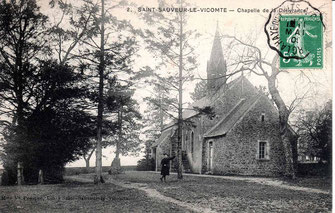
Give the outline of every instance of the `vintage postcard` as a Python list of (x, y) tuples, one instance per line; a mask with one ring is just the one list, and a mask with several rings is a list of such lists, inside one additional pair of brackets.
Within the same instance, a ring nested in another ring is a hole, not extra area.
[(331, 212), (333, 208), (332, 199), (332, 171), (333, 5), (331, 0), (220, 0), (203, 1), (194, 0), (5, 0), (0, 2), (0, 212)]

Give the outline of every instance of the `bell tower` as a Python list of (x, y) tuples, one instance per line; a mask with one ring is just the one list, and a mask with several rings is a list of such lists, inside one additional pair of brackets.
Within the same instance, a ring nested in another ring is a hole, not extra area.
[(217, 89), (226, 83), (226, 73), (227, 69), (226, 62), (224, 59), (222, 47), (220, 37), (221, 37), (219, 32), (218, 25), (217, 23), (216, 32), (214, 38), (214, 39), (209, 61), (207, 61), (207, 88), (210, 94), (211, 93), (217, 91)]

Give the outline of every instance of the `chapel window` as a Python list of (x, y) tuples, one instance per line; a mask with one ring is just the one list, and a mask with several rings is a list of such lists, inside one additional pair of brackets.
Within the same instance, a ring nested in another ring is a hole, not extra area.
[(189, 141), (189, 135), (188, 131), (186, 131), (185, 136), (185, 144), (183, 145), (185, 145), (183, 150), (185, 150), (186, 152)]
[(184, 136), (183, 139), (185, 140), (182, 140), (182, 150), (185, 151), (187, 146), (188, 140), (188, 131), (186, 130), (182, 132), (184, 132)]
[(191, 152), (193, 155), (194, 149), (194, 133), (195, 132), (191, 131), (191, 137), (190, 135), (191, 139)]
[(267, 141), (258, 141), (258, 143), (257, 158), (261, 160), (268, 160), (269, 158), (269, 145)]

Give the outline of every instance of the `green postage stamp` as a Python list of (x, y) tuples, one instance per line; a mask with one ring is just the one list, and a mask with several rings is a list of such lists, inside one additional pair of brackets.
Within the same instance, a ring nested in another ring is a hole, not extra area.
[(282, 41), (280, 44), (280, 50), (283, 55), (290, 58), (280, 57), (280, 68), (286, 69), (295, 68), (293, 69), (306, 68), (323, 68), (323, 34), (323, 26), (319, 16), (299, 15), (280, 15), (279, 30), (280, 40)]

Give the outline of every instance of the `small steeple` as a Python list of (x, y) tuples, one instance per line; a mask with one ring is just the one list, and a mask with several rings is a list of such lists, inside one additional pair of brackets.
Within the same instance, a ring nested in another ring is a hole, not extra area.
[(218, 25), (215, 34), (212, 48), (210, 58), (210, 63), (213, 62), (211, 63), (219, 62), (222, 58), (223, 60), (223, 52), (222, 48), (220, 35)]
[(224, 59), (222, 47), (221, 42), (221, 34), (220, 36), (218, 21), (217, 23), (216, 30), (215, 34), (212, 48), (210, 56), (210, 59), (207, 63), (207, 72), (208, 86), (208, 90), (213, 91), (215, 91), (224, 84), (226, 83), (226, 62)]

